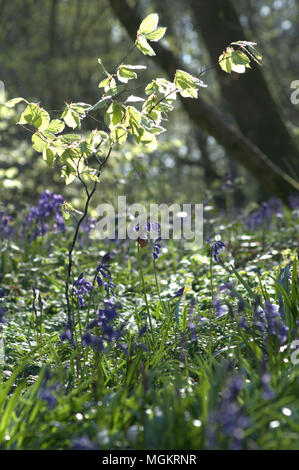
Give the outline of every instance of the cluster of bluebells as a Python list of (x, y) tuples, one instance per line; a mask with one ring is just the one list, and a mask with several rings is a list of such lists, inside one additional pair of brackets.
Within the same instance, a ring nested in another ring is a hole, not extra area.
[(0, 333), (2, 329), (2, 326), (5, 322), (5, 309), (2, 307), (0, 307)]
[(263, 202), (260, 207), (260, 208), (256, 210), (245, 219), (244, 222), (246, 226), (249, 230), (254, 230), (258, 228), (263, 226), (265, 227), (274, 216), (281, 218), (283, 214), (283, 207), (282, 203), (279, 199), (275, 198), (271, 198), (268, 202)]
[(245, 430), (249, 424), (249, 419), (238, 401), (238, 397), (241, 391), (244, 387), (244, 381), (242, 376), (234, 374), (230, 377), (226, 386), (226, 387), (222, 393), (222, 398), (217, 411), (213, 413), (210, 419), (208, 430), (209, 446), (215, 448), (217, 445), (217, 431), (222, 433), (231, 441), (229, 447), (235, 450), (240, 449)]
[[(118, 340), (121, 336), (121, 330), (123, 329), (124, 325), (118, 329), (113, 327), (112, 323), (118, 315), (118, 309), (122, 307), (112, 302), (111, 299), (105, 299), (103, 308), (98, 309), (96, 318), (87, 326), (87, 330), (83, 337), (83, 344), (86, 346), (91, 346), (97, 350), (101, 351), (101, 352), (105, 350), (105, 343), (111, 344), (112, 340)], [(95, 329), (99, 330), (99, 334), (92, 334), (91, 331)]]
[(195, 318), (195, 308), (196, 302), (195, 298), (192, 298), (189, 305), (188, 314), (188, 330), (190, 334), (190, 338), (192, 342), (197, 340), (197, 328), (195, 322), (194, 324)]
[(10, 238), (12, 237), (14, 232), (13, 228), (11, 224), (12, 218), (11, 216), (2, 211), (0, 211), (0, 238), (5, 239)]
[(271, 303), (270, 301), (266, 301), (264, 308), (258, 305), (255, 307), (254, 318), (254, 325), (261, 333), (273, 335), (277, 337), (280, 343), (284, 343), (287, 339), (288, 333), (288, 327), (284, 323), (282, 319), (281, 313), (276, 305)]
[(96, 281), (99, 287), (103, 286), (108, 296), (111, 294), (114, 295), (114, 288), (116, 287), (114, 283), (112, 282), (111, 277), (110, 264), (108, 264), (110, 259), (110, 255), (111, 254), (107, 253), (102, 257), (102, 259), (99, 263), (96, 272)]
[(157, 260), (160, 254), (161, 248), (161, 239), (162, 241), (161, 232), (161, 225), (157, 222), (152, 222), (148, 221), (143, 227), (140, 227), (139, 224), (135, 226), (135, 230), (138, 234), (139, 235), (137, 240), (139, 243), (141, 247), (145, 246), (147, 245), (152, 233), (153, 233), (158, 237), (154, 239), (153, 248), (153, 256), (154, 260)]
[(61, 387), (59, 383), (55, 382), (50, 385), (50, 382), (51, 376), (48, 370), (46, 370), (44, 377), (43, 383), (39, 394), (40, 398), (46, 402), (49, 409), (51, 410), (55, 407), (57, 403), (57, 399), (53, 393), (54, 391), (54, 393), (59, 391)]
[(98, 446), (90, 440), (88, 436), (82, 436), (74, 440), (72, 448), (75, 450), (97, 450), (98, 448)]
[[(266, 338), (269, 335), (275, 336), (281, 344), (285, 343), (287, 339), (288, 335), (288, 328), (283, 321), (281, 312), (277, 305), (273, 304), (269, 301), (266, 301), (263, 309), (260, 304), (259, 299), (257, 299), (254, 305), (253, 326), (256, 330), (263, 334)], [(248, 330), (249, 326), (242, 312), (244, 309), (244, 304), (239, 302), (239, 327)]]
[(262, 395), (263, 399), (268, 400), (275, 398), (276, 394), (271, 388), (270, 386), (271, 382), (271, 376), (269, 372), (267, 370), (267, 360), (265, 356), (263, 356), (261, 363), (260, 375), (261, 379), (262, 391)]
[[(2, 329), (2, 325), (5, 324), (5, 309), (0, 304), (0, 333)], [(0, 299), (2, 299), (7, 295), (6, 291), (2, 288), (0, 286)]]
[(291, 194), (289, 197), (289, 202), (291, 207), (293, 211), (295, 211), (299, 210), (299, 195), (297, 194)]
[(82, 272), (73, 284), (72, 293), (77, 297), (80, 308), (81, 307), (85, 305), (84, 297), (91, 291), (93, 290), (93, 285), (84, 278), (83, 272)]
[(65, 225), (62, 213), (63, 196), (62, 196), (46, 190), (41, 195), (37, 206), (32, 206), (29, 211), (29, 212), (24, 218), (22, 225), (22, 234), (28, 236), (28, 240), (31, 241), (35, 240), (39, 236), (43, 236), (51, 230), (51, 226), (49, 223), (49, 218), (54, 215), (54, 222), (53, 227), (55, 233), (61, 232), (65, 230)]
[(89, 235), (96, 227), (97, 221), (95, 218), (91, 217), (88, 217), (84, 219), (80, 227), (79, 236), (79, 242), (81, 245), (81, 246), (85, 244), (88, 239)]
[(231, 192), (237, 189), (238, 189), (238, 183), (237, 179), (233, 179), (231, 173), (227, 172), (224, 177), (224, 181), (221, 187), (222, 190), (224, 191)]

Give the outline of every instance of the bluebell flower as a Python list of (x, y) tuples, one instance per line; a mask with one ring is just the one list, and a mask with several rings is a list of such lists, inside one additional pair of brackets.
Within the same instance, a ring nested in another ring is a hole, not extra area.
[(98, 446), (92, 442), (90, 440), (87, 436), (83, 436), (78, 438), (73, 442), (73, 449), (76, 450), (97, 450), (98, 448)]
[(104, 349), (104, 345), (102, 339), (94, 335), (91, 335), (91, 333), (87, 332), (82, 336), (83, 345), (87, 346), (91, 346), (101, 352), (103, 352), (105, 348)]
[(50, 378), (51, 380), (51, 375), (49, 369), (47, 368), (44, 375), (43, 380), (42, 387), (39, 394), (40, 398), (46, 401), (47, 405), (49, 409), (53, 409), (56, 406), (57, 402), (57, 398), (53, 395), (53, 391), (59, 391), (60, 387), (60, 383), (56, 382), (50, 385), (49, 384)]
[(234, 280), (233, 280), (229, 282), (225, 282), (219, 286), (218, 290), (223, 293), (226, 294), (230, 295), (232, 297), (236, 297), (236, 295), (233, 291), (234, 286), (236, 285), (236, 281)]
[(109, 294), (114, 295), (114, 290), (116, 286), (112, 281), (111, 278), (110, 264), (108, 264), (108, 263), (110, 259), (110, 254), (106, 253), (103, 257), (101, 261), (99, 263), (97, 268), (96, 273), (99, 273), (96, 276), (96, 281), (99, 287), (105, 286), (104, 287), (104, 288), (108, 296), (111, 295)]
[(154, 245), (153, 256), (154, 260), (157, 260), (159, 256), (161, 248), (161, 246), (160, 241), (161, 243), (161, 237), (159, 237), (155, 240)]
[(222, 183), (221, 189), (225, 191), (232, 191), (234, 190), (236, 186), (232, 179), (232, 176), (228, 171), (225, 175), (223, 185)]
[(91, 217), (87, 217), (82, 223), (79, 229), (87, 234), (89, 233), (96, 227), (97, 221), (95, 218)]
[(154, 260), (158, 259), (161, 249), (161, 225), (157, 222), (148, 222), (142, 227), (140, 227), (139, 224), (134, 227), (134, 229), (139, 235), (137, 241), (141, 247), (147, 246), (150, 239), (150, 235), (154, 233), (158, 237), (154, 239), (153, 245), (153, 256)]
[(3, 297), (7, 296), (7, 294), (5, 290), (1, 287), (0, 288), (0, 298), (5, 298)]
[(273, 197), (269, 199), (269, 206), (271, 209), (274, 216), (274, 214), (278, 217), (282, 217), (283, 215), (283, 204), (281, 200), (277, 198)]
[[(279, 309), (279, 307), (267, 300), (263, 308), (260, 303), (260, 299), (256, 299), (253, 306), (254, 313), (253, 320), (253, 327), (265, 336), (269, 335), (276, 336), (278, 340), (281, 344), (285, 343), (288, 337), (288, 327), (284, 323), (281, 312)], [(244, 318), (243, 320), (241, 316), (239, 323), (240, 327), (248, 329), (248, 326)]]
[(244, 220), (245, 224), (249, 230), (254, 230), (262, 226), (265, 227), (269, 222), (273, 216), (276, 210), (278, 210), (278, 205), (281, 211), (281, 204), (278, 199), (273, 199), (268, 202), (263, 202), (260, 207), (251, 214)]
[(289, 196), (289, 202), (292, 209), (293, 210), (295, 210), (299, 209), (299, 195), (294, 193)]
[(65, 225), (62, 212), (63, 197), (47, 190), (40, 195), (39, 201), (37, 206), (32, 206), (30, 209), (28, 214), (24, 217), (22, 225), (22, 234), (27, 236), (28, 240), (31, 241), (35, 240), (39, 236), (43, 236), (51, 230), (51, 227), (48, 222), (50, 217), (54, 215), (54, 221), (53, 228), (55, 233), (61, 232), (65, 230)]
[(244, 382), (242, 377), (238, 375), (232, 375), (228, 381), (227, 385), (222, 394), (222, 398), (218, 410), (213, 413), (210, 419), (207, 432), (210, 442), (214, 446), (217, 444), (216, 439), (217, 430), (220, 430), (226, 437), (231, 439), (230, 448), (233, 449), (240, 449), (245, 430), (248, 426), (250, 422), (248, 417), (245, 413), (244, 408), (239, 404), (238, 399), (240, 393), (244, 386)]
[(262, 395), (263, 399), (268, 400), (275, 398), (276, 394), (270, 387), (271, 379), (271, 377), (269, 373), (265, 372), (261, 375), (261, 381), (263, 389)]
[(2, 306), (0, 309), (0, 324), (5, 324), (5, 319), (4, 314), (5, 316), (5, 310)]
[(181, 288), (173, 295), (173, 298), (181, 297), (183, 295), (185, 288), (185, 286)]
[(247, 322), (245, 317), (242, 312), (244, 311), (244, 309), (239, 307), (242, 306), (243, 302), (244, 301), (240, 301), (239, 303), (238, 310), (239, 317), (238, 322), (239, 328), (244, 329), (248, 332), (249, 326)]
[(139, 337), (141, 337), (146, 333), (147, 329), (147, 325), (145, 325), (147, 324), (143, 325), (140, 329), (138, 333)]
[(77, 296), (80, 308), (81, 307), (85, 305), (84, 299), (84, 296), (90, 292), (93, 288), (92, 284), (85, 279), (83, 275), (83, 273), (81, 273), (77, 279), (73, 284), (72, 292)]
[(109, 269), (110, 268), (110, 264), (107, 263), (110, 261), (110, 253), (106, 253), (102, 258), (102, 260), (98, 263), (97, 272), (101, 274), (104, 278), (109, 278), (111, 277), (111, 273)]
[[(122, 329), (124, 325), (117, 329), (112, 326), (112, 322), (118, 316), (118, 311), (121, 307), (110, 300), (104, 300), (104, 304), (103, 308), (99, 308), (97, 312), (97, 317), (87, 326), (87, 330), (84, 335), (83, 340), (85, 345), (100, 349), (101, 351), (104, 350), (104, 342), (109, 343), (120, 338)], [(100, 332), (98, 336), (93, 335), (89, 332), (96, 327), (100, 328)]]

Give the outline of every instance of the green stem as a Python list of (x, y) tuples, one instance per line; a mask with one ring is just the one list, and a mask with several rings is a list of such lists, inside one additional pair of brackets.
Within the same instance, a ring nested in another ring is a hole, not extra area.
[(161, 297), (159, 285), (158, 281), (157, 274), (156, 262), (154, 258), (153, 259), (153, 271), (154, 269), (155, 282), (157, 291), (160, 304), (163, 309), (163, 305)]

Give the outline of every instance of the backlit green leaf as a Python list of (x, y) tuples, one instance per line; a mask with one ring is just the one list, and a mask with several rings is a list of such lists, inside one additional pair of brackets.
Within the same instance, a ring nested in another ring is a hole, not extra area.
[(197, 98), (198, 94), (197, 85), (199, 80), (195, 77), (186, 72), (181, 70), (177, 70), (175, 74), (174, 81), (175, 86), (180, 90), (180, 94), (184, 97), (186, 97)]
[(164, 36), (167, 29), (166, 27), (160, 27), (155, 30), (149, 33), (145, 34), (146, 39), (152, 41), (156, 42), (158, 41)]
[(38, 152), (43, 152), (43, 150), (45, 150), (48, 144), (46, 140), (42, 138), (39, 134), (36, 133), (32, 135), (32, 145), (34, 149)]
[(62, 121), (58, 119), (53, 119), (55, 120), (52, 120), (46, 130), (48, 132), (54, 133), (54, 134), (62, 132), (65, 126), (65, 125)]
[(24, 98), (18, 97), (19, 98), (15, 98), (10, 100), (5, 103), (5, 106), (11, 108), (13, 107), (20, 102), (23, 101), (27, 103), (28, 103)]

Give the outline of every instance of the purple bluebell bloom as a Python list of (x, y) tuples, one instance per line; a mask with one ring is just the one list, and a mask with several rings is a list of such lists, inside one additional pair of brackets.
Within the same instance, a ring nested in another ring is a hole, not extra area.
[(63, 333), (60, 334), (60, 339), (62, 342), (66, 340), (67, 341), (74, 347), (76, 346), (76, 344), (73, 337), (72, 330), (72, 322), (68, 322), (63, 332)]
[(1, 287), (0, 288), (0, 298), (5, 298), (3, 297), (7, 296), (7, 294), (5, 290)]
[(85, 305), (84, 299), (84, 296), (90, 292), (93, 288), (92, 284), (85, 279), (83, 275), (83, 273), (81, 273), (77, 279), (73, 284), (72, 292), (77, 296), (80, 308), (81, 307)]
[(82, 223), (80, 228), (81, 230), (82, 231), (87, 234), (91, 232), (96, 226), (97, 221), (96, 219), (92, 217), (87, 217)]
[(289, 196), (289, 200), (291, 208), (295, 211), (295, 210), (299, 209), (299, 195), (294, 193)]
[(147, 325), (143, 325), (140, 329), (138, 333), (139, 337), (141, 337), (146, 333), (147, 329)]
[(12, 220), (12, 217), (2, 211), (0, 211), (0, 238), (5, 239), (11, 238), (13, 236), (14, 230), (11, 224)]
[(102, 339), (94, 335), (91, 335), (91, 333), (87, 332), (82, 336), (83, 345), (88, 346), (90, 346), (99, 351), (102, 352), (104, 351), (104, 345)]
[(103, 257), (101, 261), (99, 263), (97, 269), (97, 273), (96, 280), (99, 287), (105, 286), (104, 287), (104, 288), (108, 296), (111, 295), (109, 294), (114, 295), (114, 288), (117, 286), (112, 282), (111, 277), (110, 264), (108, 264), (108, 263), (110, 259), (110, 254), (106, 253)]
[(185, 286), (181, 288), (173, 295), (173, 298), (181, 297), (184, 293), (185, 287)]
[(244, 410), (238, 402), (238, 397), (244, 386), (243, 378), (238, 375), (234, 375), (229, 380), (222, 394), (222, 399), (218, 410), (212, 414), (208, 428), (208, 434), (210, 442), (215, 446), (216, 442), (216, 433), (217, 427), (226, 436), (231, 439), (230, 449), (240, 449), (245, 430), (249, 424), (249, 419)]
[(261, 226), (266, 227), (266, 226), (272, 218), (274, 214), (278, 214), (281, 216), (282, 209), (282, 205), (281, 201), (275, 198), (271, 198), (268, 202), (263, 202), (260, 207), (251, 214), (244, 220), (245, 224), (249, 230), (255, 230)]
[(5, 319), (4, 314), (5, 316), (5, 310), (2, 306), (0, 309), (0, 324), (5, 324)]
[(40, 398), (46, 401), (47, 405), (50, 410), (54, 408), (55, 407), (57, 403), (57, 399), (53, 393), (53, 391), (59, 391), (60, 387), (60, 383), (56, 382), (50, 385), (49, 384), (50, 378), (51, 380), (51, 375), (49, 370), (48, 367), (45, 371), (45, 372), (43, 380), (42, 387), (39, 394)]
[(227, 310), (226, 306), (222, 305), (219, 298), (217, 297), (216, 296), (213, 300), (213, 304), (215, 309), (215, 318), (220, 318), (225, 315), (226, 315), (228, 310)]
[(99, 263), (97, 268), (97, 272), (101, 274), (104, 278), (109, 278), (111, 277), (111, 273), (109, 269), (110, 268), (110, 264), (107, 263), (110, 261), (110, 253), (106, 253), (102, 258), (102, 259)]
[(270, 334), (277, 337), (280, 343), (284, 343), (287, 339), (288, 335), (288, 327), (284, 323), (282, 319), (281, 313), (276, 305), (271, 303), (270, 301), (266, 301), (263, 309), (260, 305), (255, 308), (254, 322), (254, 326), (261, 332), (266, 334)]
[(233, 191), (235, 189), (235, 185), (232, 179), (232, 176), (228, 171), (225, 175), (224, 179), (224, 183), (222, 184), (221, 189), (225, 191)]
[(219, 263), (219, 259), (218, 256), (221, 250), (225, 249), (225, 243), (220, 240), (216, 241), (213, 241), (211, 242), (212, 252), (213, 257), (215, 262)]
[[(260, 300), (257, 298), (253, 306), (254, 313), (253, 320), (253, 327), (265, 336), (269, 335), (276, 336), (278, 340), (281, 344), (285, 343), (288, 337), (288, 333), (289, 329), (284, 323), (281, 312), (279, 309), (279, 307), (267, 300), (263, 308), (260, 304)], [(248, 325), (243, 318), (242, 322), (239, 322), (240, 327), (248, 329)]]
[(232, 297), (236, 297), (235, 293), (233, 291), (234, 286), (236, 285), (236, 281), (234, 280), (230, 282), (225, 282), (219, 286), (218, 291), (222, 292), (222, 293), (230, 295)]

